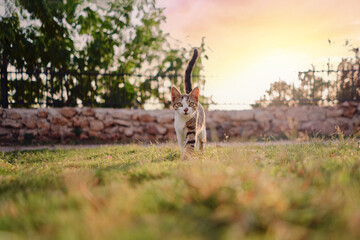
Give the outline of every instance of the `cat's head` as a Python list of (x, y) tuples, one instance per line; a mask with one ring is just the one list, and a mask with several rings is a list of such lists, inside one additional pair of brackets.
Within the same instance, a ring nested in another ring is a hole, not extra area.
[(181, 94), (179, 90), (175, 87), (172, 87), (171, 89), (172, 105), (176, 113), (177, 113), (182, 116), (192, 116), (197, 110), (199, 103), (199, 88), (197, 87), (192, 90), (189, 94)]

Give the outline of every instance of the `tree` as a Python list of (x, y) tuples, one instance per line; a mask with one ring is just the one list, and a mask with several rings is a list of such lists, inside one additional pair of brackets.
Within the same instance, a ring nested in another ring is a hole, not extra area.
[[(152, 98), (158, 99), (166, 108), (168, 104), (166, 91), (160, 91), (162, 84), (167, 85), (168, 79), (160, 78), (165, 74), (173, 74), (172, 84), (179, 84), (178, 76), (182, 73), (192, 49), (173, 47), (169, 42), (169, 35), (161, 31), (161, 25), (165, 20), (162, 9), (156, 7), (155, 0), (118, 0), (108, 1), (100, 6), (90, 1), (80, 0), (16, 0), (18, 11), (13, 13), (10, 18), (2, 18), (0, 22), (10, 34), (0, 34), (0, 53), (14, 49), (6, 55), (10, 65), (34, 75), (39, 71), (52, 73), (51, 80), (51, 92), (47, 93), (43, 91), (36, 96), (43, 99), (46, 94), (47, 102), (71, 105), (76, 105), (80, 102), (84, 105), (100, 104), (106, 107), (129, 107), (136, 103), (141, 106), (148, 100)], [(206, 57), (204, 41), (200, 47), (203, 51), (194, 73), (199, 75), (202, 70), (201, 58)], [(25, 95), (19, 93), (12, 84), (8, 84), (15, 93), (13, 99)], [(150, 76), (156, 76), (156, 82), (153, 78), (141, 79), (140, 75), (146, 74)], [(30, 25), (24, 27), (19, 22), (33, 21)], [(154, 89), (153, 85), (158, 81), (159, 88)], [(11, 47), (21, 43), (22, 48)], [(44, 83), (38, 76), (37, 82)], [(195, 78), (195, 82), (201, 79)], [(73, 74), (64, 75), (69, 72)]]
[[(299, 72), (299, 81), (300, 83), (298, 87), (289, 84), (284, 81), (275, 82), (270, 85), (270, 89), (266, 91), (266, 94), (258, 100), (251, 106), (256, 107), (264, 107), (276, 105), (283, 105), (287, 106), (300, 105), (322, 105), (338, 103), (349, 101), (360, 101), (360, 59), (358, 55), (358, 48), (353, 49), (356, 58), (352, 59), (348, 59), (344, 58), (338, 65), (336, 70), (332, 70), (329, 65), (327, 71), (317, 71), (314, 66), (309, 70), (305, 72)], [(316, 73), (321, 73), (324, 72), (328, 74), (336, 74), (336, 79), (332, 79), (324, 80), (321, 76), (317, 76)]]
[(254, 105), (251, 106), (256, 107), (274, 106), (285, 105), (290, 105), (289, 100), (292, 99), (293, 95), (293, 90), (292, 86), (284, 81), (279, 80), (279, 81), (272, 83), (271, 82), (270, 89), (265, 91), (267, 95), (263, 94), (265, 95), (259, 99), (261, 100), (256, 101)]
[(355, 59), (343, 59), (338, 66), (337, 69), (340, 73), (337, 78), (339, 91), (337, 93), (337, 99), (339, 99), (339, 102), (350, 101), (348, 100), (360, 101), (360, 67), (359, 48), (353, 48), (352, 50), (355, 54)]

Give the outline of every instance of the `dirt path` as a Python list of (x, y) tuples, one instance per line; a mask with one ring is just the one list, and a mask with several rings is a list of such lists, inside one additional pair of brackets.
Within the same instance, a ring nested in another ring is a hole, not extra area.
[[(47, 149), (51, 150), (62, 149), (68, 149), (83, 148), (88, 149), (101, 147), (120, 146), (125, 144), (97, 144), (69, 145), (65, 145), (59, 144), (57, 145), (51, 145), (29, 146), (12, 146), (0, 147), (0, 151), (4, 152), (21, 151), (26, 151)], [(285, 140), (284, 141), (280, 141), (258, 142), (236, 142), (226, 143), (222, 142), (218, 143), (210, 143), (207, 145), (212, 146), (216, 146), (220, 147), (229, 146), (241, 146), (254, 145), (258, 146), (275, 145), (298, 144), (302, 142), (297, 141), (293, 141)], [(144, 146), (149, 146), (149, 144), (144, 144)], [(170, 143), (166, 143), (164, 144), (168, 144)]]

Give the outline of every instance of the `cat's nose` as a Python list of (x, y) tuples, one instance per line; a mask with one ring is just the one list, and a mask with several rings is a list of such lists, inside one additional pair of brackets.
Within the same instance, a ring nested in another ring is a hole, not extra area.
[(187, 107), (186, 109), (185, 107), (184, 112), (187, 113), (188, 109)]

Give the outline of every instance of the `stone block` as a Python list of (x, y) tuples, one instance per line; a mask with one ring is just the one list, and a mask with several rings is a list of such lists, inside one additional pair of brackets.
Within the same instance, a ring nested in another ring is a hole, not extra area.
[(22, 123), (28, 128), (31, 129), (36, 128), (38, 119), (36, 115), (34, 114), (30, 114), (32, 115), (25, 114), (27, 115), (24, 115), (22, 119)]
[(70, 118), (74, 116), (77, 112), (75, 108), (67, 107), (63, 107), (63, 109), (62, 107), (60, 111), (61, 115), (62, 115), (67, 118)]
[(54, 115), (56, 116), (51, 116), (50, 118), (50, 122), (52, 125), (63, 126), (68, 126), (73, 124), (66, 118), (60, 115)]
[(141, 113), (137, 116), (139, 116), (139, 121), (142, 122), (155, 122), (156, 118), (150, 114), (145, 112)]
[(348, 118), (352, 118), (357, 110), (357, 108), (355, 107), (348, 107), (344, 108), (343, 116)]
[(2, 122), (2, 126), (5, 127), (17, 128), (21, 128), (22, 127), (22, 123), (19, 122), (15, 120), (9, 119), (4, 119)]
[(93, 131), (100, 131), (104, 129), (104, 125), (103, 122), (96, 120), (92, 120), (88, 123), (90, 123), (90, 129)]
[(326, 111), (323, 109), (319, 107), (315, 108), (313, 108), (312, 111), (309, 112), (309, 117), (308, 115), (309, 120), (314, 121), (318, 121), (325, 120), (326, 118)]
[(164, 114), (157, 116), (157, 122), (163, 124), (167, 123), (171, 123), (174, 122), (174, 113), (170, 114)]
[(156, 125), (157, 132), (161, 135), (165, 135), (167, 132), (167, 128), (163, 127), (159, 125)]
[(132, 116), (133, 114), (131, 110), (123, 109), (115, 109), (117, 110), (113, 110), (111, 114), (113, 118), (117, 119), (130, 120), (132, 119)]
[(37, 112), (39, 118), (47, 118), (48, 114), (49, 113), (45, 110), (39, 110), (38, 113)]
[(326, 110), (326, 117), (329, 118), (334, 118), (341, 117), (343, 115), (344, 111), (344, 109), (342, 108), (330, 108)]
[(94, 116), (95, 114), (95, 113), (94, 109), (88, 107), (84, 107), (81, 111), (81, 114), (85, 116)]
[(287, 118), (289, 118), (289, 117), (295, 121), (296, 122), (303, 122), (308, 121), (308, 116), (309, 112), (306, 106), (301, 106), (299, 107), (293, 107), (289, 108), (287, 112), (286, 113)]
[(37, 128), (40, 129), (45, 130), (49, 130), (50, 128), (50, 124), (47, 120), (43, 119), (39, 119), (41, 120), (38, 120), (36, 124), (37, 124)]
[(126, 128), (124, 132), (124, 133), (126, 137), (130, 137), (133, 136), (134, 133), (133, 128)]
[(270, 112), (261, 110), (257, 110), (259, 111), (255, 111), (254, 115), (254, 119), (258, 122), (264, 122), (273, 120), (274, 116)]
[(230, 113), (230, 117), (231, 121), (247, 121), (254, 120), (254, 110), (244, 110), (240, 111), (235, 111)]
[(8, 128), (1, 128), (0, 126), (0, 136), (5, 136), (11, 133), (11, 130)]
[(22, 110), (12, 109), (6, 109), (5, 112), (6, 115), (4, 116), (8, 119), (15, 120), (19, 120), (21, 117), (20, 111)]

